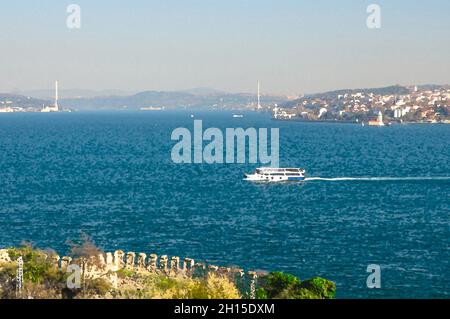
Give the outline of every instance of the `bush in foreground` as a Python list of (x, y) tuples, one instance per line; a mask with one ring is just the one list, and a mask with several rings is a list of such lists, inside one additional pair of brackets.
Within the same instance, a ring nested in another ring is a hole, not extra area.
[(279, 272), (272, 272), (269, 274), (261, 278), (260, 288), (257, 291), (257, 298), (260, 299), (332, 299), (335, 297), (336, 289), (335, 283), (326, 279), (318, 277), (303, 281), (292, 275)]

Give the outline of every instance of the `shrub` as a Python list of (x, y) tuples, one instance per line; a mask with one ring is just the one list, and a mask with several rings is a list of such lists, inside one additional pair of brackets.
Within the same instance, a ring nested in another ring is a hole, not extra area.
[[(213, 274), (209, 274), (206, 278), (188, 278), (180, 276), (171, 277), (161, 274), (147, 274), (137, 273), (130, 282), (128, 277), (122, 277), (122, 285), (131, 289), (119, 289), (111, 293), (124, 298), (155, 299), (236, 299), (240, 298), (238, 290), (234, 284), (226, 277)], [(142, 283), (137, 285), (135, 283)]]
[(34, 249), (30, 246), (26, 246), (19, 248), (12, 248), (8, 250), (11, 259), (16, 260), (21, 255), (23, 259), (23, 270), (24, 276), (23, 278), (24, 282), (29, 282), (37, 284), (44, 283), (44, 282), (51, 283), (60, 282), (63, 278), (62, 274), (58, 270), (51, 262), (54, 252)]
[(300, 284), (301, 289), (305, 289), (310, 291), (314, 294), (318, 296), (323, 299), (333, 299), (335, 296), (336, 291), (336, 287), (335, 283), (326, 279), (318, 277), (317, 277), (304, 281)]
[(207, 277), (205, 281), (200, 281), (201, 290), (204, 290), (206, 299), (239, 299), (240, 297), (238, 290), (234, 284), (226, 277), (210, 273)]
[(256, 295), (258, 299), (333, 299), (336, 291), (336, 284), (323, 278), (316, 277), (302, 282), (296, 277), (292, 275), (279, 272), (273, 272), (260, 280), (261, 284), (261, 287), (257, 289)]
[[(52, 262), (52, 258), (55, 253), (52, 251), (46, 251), (35, 249), (30, 245), (27, 244), (19, 248), (10, 248), (8, 251), (9, 256), (14, 262), (3, 265), (0, 272), (1, 298), (37, 298), (41, 299), (50, 298), (58, 298), (61, 290), (65, 283), (64, 276)], [(23, 260), (23, 284), (21, 297), (16, 295), (16, 279), (17, 265), (15, 261), (21, 256)]]
[(90, 279), (88, 285), (89, 289), (87, 292), (88, 295), (94, 295), (103, 296), (111, 290), (111, 284), (106, 280), (102, 278), (97, 278), (93, 279)]
[(16, 265), (14, 265), (10, 263), (0, 264), (0, 299), (4, 299), (13, 298), (15, 297), (15, 283), (16, 269), (17, 269)]
[[(292, 275), (279, 272), (270, 272), (266, 277), (262, 277), (263, 288), (268, 299), (272, 299), (275, 298), (290, 287), (295, 284), (300, 283), (300, 280), (296, 277)], [(264, 294), (261, 291), (260, 294)]]
[(73, 262), (78, 264), (84, 269), (88, 264), (93, 265), (99, 267), (101, 266), (100, 261), (97, 257), (105, 253), (101, 249), (97, 247), (90, 237), (83, 233), (82, 232), (80, 239), (77, 243), (70, 241), (68, 243), (71, 247), (69, 255), (73, 258)]
[(138, 275), (136, 271), (131, 269), (123, 268), (117, 271), (117, 273), (118, 277), (123, 279), (124, 278), (132, 278)]

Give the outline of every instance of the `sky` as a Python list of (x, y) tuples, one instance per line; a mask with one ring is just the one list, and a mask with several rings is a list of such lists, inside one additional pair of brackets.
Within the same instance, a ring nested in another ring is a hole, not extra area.
[[(231, 92), (254, 92), (259, 79), (263, 93), (295, 95), (347, 88), (381, 87), (396, 84), (450, 84), (450, 0), (369, 0), (317, 0), (313, 1), (291, 0), (127, 0), (72, 0), (2, 1), (0, 7), (0, 92), (11, 92), (17, 90), (51, 89), (55, 80), (59, 81), (61, 89), (87, 89), (96, 90), (115, 89), (129, 91), (159, 90), (170, 91), (202, 87), (208, 87)], [(69, 4), (78, 4), (81, 9), (81, 29), (69, 29), (65, 23), (69, 15), (66, 11)], [(367, 27), (367, 7), (371, 4), (379, 4), (381, 11), (381, 27), (373, 30)]]

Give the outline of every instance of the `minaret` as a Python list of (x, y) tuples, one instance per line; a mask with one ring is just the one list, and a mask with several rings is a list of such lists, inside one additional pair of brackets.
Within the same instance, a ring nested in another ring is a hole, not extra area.
[(58, 81), (55, 81), (55, 103), (54, 108), (55, 106), (56, 111), (59, 111), (58, 100)]

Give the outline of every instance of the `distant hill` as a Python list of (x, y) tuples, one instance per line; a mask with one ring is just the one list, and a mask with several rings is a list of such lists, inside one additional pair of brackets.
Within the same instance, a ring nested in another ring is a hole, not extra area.
[[(251, 104), (255, 104), (256, 98), (255, 94), (241, 93), (227, 93), (209, 88), (195, 88), (190, 90), (178, 91), (146, 91), (135, 94), (127, 94), (123, 91), (113, 90), (94, 91), (86, 90), (75, 90), (61, 91), (60, 94), (61, 99), (59, 104), (63, 107), (71, 108), (77, 110), (116, 110), (120, 109), (139, 110), (140, 108), (153, 106), (158, 107), (164, 107), (168, 109), (184, 108), (221, 109), (241, 109), (246, 107)], [(384, 95), (403, 95), (411, 92), (408, 88), (398, 85), (379, 88), (351, 89), (345, 89), (307, 95), (306, 98), (336, 99), (337, 95), (350, 94), (358, 92), (379, 94)], [(49, 96), (49, 98), (36, 98), (21, 94), (0, 94), (0, 102), (8, 100), (13, 102), (14, 106), (31, 107), (41, 108), (43, 104), (48, 105), (53, 104), (51, 91), (45, 92), (43, 90), (39, 96)], [(269, 105), (278, 104), (284, 107), (295, 107), (301, 99), (294, 100), (288, 102), (286, 97), (280, 96), (262, 96), (262, 105)], [(419, 86), (419, 88), (437, 88), (443, 86), (435, 85), (429, 85), (425, 86)]]
[[(410, 93), (409, 89), (403, 86), (398, 85), (389, 86), (378, 88), (351, 89), (344, 89), (313, 94), (306, 95), (305, 97), (308, 98), (330, 99), (335, 99), (338, 95), (353, 94), (360, 92), (361, 93), (367, 94), (371, 93), (379, 95), (405, 95)], [(287, 102), (282, 107), (292, 107), (296, 106), (302, 99), (299, 99)]]
[[(137, 110), (143, 107), (148, 107), (152, 106), (159, 107), (164, 107), (168, 109), (183, 108), (225, 109), (242, 108), (256, 101), (256, 96), (253, 94), (231, 94), (209, 89), (196, 89), (185, 91), (174, 91), (170, 92), (164, 91), (147, 91), (128, 96), (108, 96), (88, 98), (82, 98), (62, 99), (61, 104), (67, 107), (82, 110), (93, 110), (124, 109)], [(262, 96), (262, 104), (284, 103), (287, 98), (278, 96)]]
[(195, 88), (181, 91), (187, 93), (189, 93), (195, 95), (205, 96), (218, 95), (222, 95), (226, 94), (225, 92), (214, 89), (212, 88), (203, 87), (199, 88)]
[[(89, 98), (105, 96), (125, 96), (133, 94), (134, 92), (119, 90), (112, 89), (106, 90), (97, 90), (75, 89), (59, 89), (59, 97), (68, 99), (77, 98)], [(43, 90), (19, 90), (13, 93), (18, 95), (31, 96), (40, 99), (44, 99), (53, 100), (55, 94), (54, 90), (45, 89)]]
[(439, 89), (443, 87), (446, 88), (450, 88), (450, 85), (444, 85), (428, 84), (424, 84), (422, 85), (418, 85), (417, 87), (422, 90), (432, 90)]
[[(73, 97), (67, 98), (65, 92), (60, 92), (59, 106), (76, 110), (138, 110), (144, 107), (164, 107), (168, 109), (184, 108), (199, 109), (241, 109), (256, 103), (256, 98), (255, 94), (237, 94), (225, 93), (217, 90), (206, 88), (200, 88), (184, 91), (146, 91), (131, 95), (112, 95), (90, 96), (96, 91), (82, 90), (72, 90)], [(47, 98), (34, 98), (29, 96), (18, 94), (0, 94), (0, 107), (7, 106), (29, 108), (40, 108), (44, 105), (53, 105), (53, 97)], [(283, 104), (287, 99), (281, 96), (262, 96), (261, 100), (263, 105)], [(46, 92), (42, 91), (39, 95), (46, 96)], [(100, 91), (106, 93), (109, 91)]]
[(338, 95), (347, 94), (353, 94), (359, 92), (367, 94), (371, 93), (379, 95), (405, 95), (411, 92), (408, 88), (398, 85), (393, 86), (383, 87), (379, 88), (375, 88), (353, 89), (345, 89), (332, 91), (321, 93), (310, 95), (316, 97), (334, 97)]

